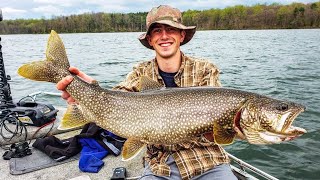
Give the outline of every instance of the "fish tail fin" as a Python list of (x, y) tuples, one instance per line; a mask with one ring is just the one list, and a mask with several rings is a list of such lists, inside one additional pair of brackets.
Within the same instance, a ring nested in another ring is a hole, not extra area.
[(59, 81), (64, 77), (70, 74), (68, 70), (70, 66), (65, 49), (64, 45), (61, 39), (57, 33), (53, 30), (52, 30), (49, 37), (47, 45), (46, 55), (46, 59), (45, 60), (30, 62), (32, 63), (22, 65), (18, 70), (18, 74), (26, 78), (38, 81), (42, 81), (53, 82), (55, 83)]
[(58, 127), (59, 130), (64, 130), (80, 128), (81, 127), (90, 122), (85, 118), (80, 105), (74, 104), (70, 104), (72, 105), (68, 105), (67, 109), (63, 117), (59, 126)]

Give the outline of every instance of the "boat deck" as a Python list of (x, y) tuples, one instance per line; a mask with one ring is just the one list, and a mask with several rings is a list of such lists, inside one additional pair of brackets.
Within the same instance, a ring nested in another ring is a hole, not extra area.
[[(110, 179), (113, 173), (113, 170), (118, 167), (125, 167), (127, 170), (127, 177), (137, 177), (141, 174), (143, 170), (142, 159), (142, 152), (138, 157), (130, 161), (126, 162), (121, 161), (121, 156), (116, 157), (112, 155), (107, 155), (103, 160), (105, 164), (102, 168), (98, 173), (85, 173), (80, 171), (78, 165), (78, 159), (74, 160), (54, 166), (49, 167), (23, 174), (17, 175), (13, 175), (14, 173), (10, 167), (10, 163), (14, 163), (13, 159), (9, 160), (5, 160), (1, 157), (0, 164), (0, 179), (12, 180), (19, 179), (37, 180), (41, 179), (45, 180), (49, 179), (62, 180), (75, 178), (79, 177), (92, 180), (97, 179)], [(75, 136), (80, 133), (80, 130), (66, 131), (61, 131), (57, 130), (61, 118), (64, 111), (64, 109), (59, 109), (58, 115), (50, 134), (54, 135), (60, 139), (64, 139)], [(0, 145), (8, 147), (12, 143), (21, 142), (25, 138), (24, 134), (14, 138), (9, 142), (0, 137)], [(34, 138), (44, 137), (51, 128), (51, 124), (37, 132)], [(29, 130), (27, 136), (29, 140), (38, 129), (38, 127), (30, 126), (26, 128)], [(33, 159), (31, 155), (24, 157), (32, 160), (30, 161), (34, 160), (35, 166), (39, 160)], [(7, 150), (0, 148), (0, 154), (3, 155)], [(4, 132), (5, 137), (10, 137), (10, 134)], [(13, 128), (14, 125), (9, 124), (8, 126)], [(30, 145), (32, 151), (36, 150)], [(36, 140), (31, 140), (31, 144), (35, 141)]]
[[(102, 178), (105, 179), (110, 179), (113, 173), (114, 168), (119, 167), (126, 167), (127, 171), (128, 177), (136, 177), (141, 175), (143, 169), (142, 164), (141, 158), (137, 158), (129, 162), (123, 162), (119, 156), (115, 157), (111, 155), (106, 156), (103, 160), (105, 164), (102, 168), (98, 173), (85, 173), (80, 171), (78, 165), (78, 161), (76, 160), (50, 167), (31, 172), (19, 175), (12, 175), (10, 172), (10, 161), (1, 159), (0, 162), (0, 172), (1, 176), (0, 179), (13, 180), (20, 179), (37, 180), (41, 179), (45, 180), (52, 179), (59, 180), (63, 180), (75, 178), (81, 176), (89, 178), (92, 180), (97, 179), (97, 180)], [(0, 154), (3, 154), (5, 151), (1, 149)], [(137, 178), (132, 178), (135, 179)]]

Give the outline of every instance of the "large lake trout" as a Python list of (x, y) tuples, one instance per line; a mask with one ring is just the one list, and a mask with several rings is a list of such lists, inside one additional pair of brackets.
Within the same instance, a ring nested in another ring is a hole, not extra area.
[[(233, 89), (206, 87), (175, 88), (159, 89), (159, 84), (145, 77), (141, 78), (139, 88), (142, 92), (127, 92), (107, 90), (100, 87), (97, 82), (88, 83), (75, 76), (73, 81), (67, 86), (66, 91), (79, 103), (68, 107), (60, 128), (69, 128), (89, 122), (94, 122), (101, 127), (127, 139), (122, 154), (124, 160), (134, 157), (145, 144), (174, 144), (188, 141), (204, 133), (213, 132), (214, 141), (219, 144), (231, 144), (237, 134), (233, 127), (238, 127), (249, 143), (256, 144), (272, 144), (290, 140), (304, 134), (306, 130), (291, 125), (294, 120), (306, 107), (292, 102), (278, 100), (253, 93)], [(20, 67), (18, 73), (22, 76), (34, 80), (51, 82), (56, 83), (70, 74), (68, 70), (69, 64), (64, 46), (62, 41), (56, 32), (52, 31), (48, 41), (45, 60), (33, 62)]]

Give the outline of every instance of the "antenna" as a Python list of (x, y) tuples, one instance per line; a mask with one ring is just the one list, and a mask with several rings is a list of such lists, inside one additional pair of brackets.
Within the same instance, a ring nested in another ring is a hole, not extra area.
[(2, 21), (3, 20), (2, 11), (0, 8), (0, 21)]
[[(9, 108), (15, 107), (15, 106), (12, 101), (10, 86), (7, 81), (12, 79), (11, 78), (8, 74), (8, 77), (5, 72), (3, 56), (2, 52), (1, 37), (0, 38), (0, 109), (2, 113), (0, 113), (0, 117), (4, 117), (6, 114), (6, 110)], [(0, 21), (2, 21), (3, 20), (2, 11), (0, 8)]]

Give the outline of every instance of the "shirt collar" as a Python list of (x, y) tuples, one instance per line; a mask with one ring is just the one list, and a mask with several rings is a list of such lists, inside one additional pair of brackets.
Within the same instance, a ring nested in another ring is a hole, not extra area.
[[(181, 52), (181, 64), (179, 69), (175, 76), (176, 77), (181, 75), (184, 69), (186, 62), (187, 59), (183, 52)], [(152, 60), (153, 64), (153, 71), (156, 76), (158, 79), (162, 79), (159, 73), (159, 69), (157, 68), (159, 68), (158, 64), (156, 60), (156, 58), (155, 58)]]

